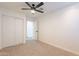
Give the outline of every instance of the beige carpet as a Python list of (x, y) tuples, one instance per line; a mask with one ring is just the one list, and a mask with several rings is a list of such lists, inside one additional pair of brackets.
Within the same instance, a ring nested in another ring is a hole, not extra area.
[(1, 50), (0, 51), (0, 55), (3, 56), (75, 56), (75, 54), (70, 53), (61, 49), (57, 48), (53, 46), (51, 46), (47, 44), (43, 43), (39, 41), (27, 41), (26, 44), (22, 44), (17, 46), (8, 47)]

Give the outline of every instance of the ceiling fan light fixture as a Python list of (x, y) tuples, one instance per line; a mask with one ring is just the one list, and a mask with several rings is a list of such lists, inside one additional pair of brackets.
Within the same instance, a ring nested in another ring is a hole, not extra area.
[(30, 10), (32, 11), (30, 12), (34, 14), (36, 12), (34, 10)]

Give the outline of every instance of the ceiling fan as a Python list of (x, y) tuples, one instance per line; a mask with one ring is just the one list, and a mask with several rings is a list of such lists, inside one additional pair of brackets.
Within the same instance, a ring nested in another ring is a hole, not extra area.
[[(45, 4), (42, 2), (41, 1), (38, 5), (32, 4), (31, 6), (28, 2), (24, 2), (31, 8), (22, 8), (22, 10), (31, 10), (32, 13), (35, 13), (35, 11), (42, 13), (44, 13), (44, 11), (40, 10), (38, 10), (39, 7)], [(42, 8), (41, 7), (41, 9), (42, 9)]]

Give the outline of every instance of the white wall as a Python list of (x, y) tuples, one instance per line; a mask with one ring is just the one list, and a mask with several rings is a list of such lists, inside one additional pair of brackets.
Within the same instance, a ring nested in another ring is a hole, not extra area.
[[(24, 16), (24, 14), (13, 11), (4, 8), (0, 8), (0, 48), (3, 48), (9, 46), (9, 44), (12, 44), (10, 45), (11, 46), (11, 45), (17, 45), (17, 44), (24, 43), (24, 32), (25, 30), (24, 30), (24, 21), (26, 17)], [(8, 40), (13, 37), (13, 39), (10, 40)], [(5, 35), (9, 35), (7, 37)], [(16, 42), (16, 43), (13, 43), (13, 42)], [(6, 28), (5, 30), (4, 28)], [(12, 24), (10, 25), (10, 24)], [(5, 25), (6, 24), (6, 25)], [(8, 30), (9, 29), (9, 30)], [(7, 31), (8, 31), (8, 32)], [(9, 32), (10, 31), (10, 32)], [(5, 33), (4, 32), (5, 32)], [(7, 38), (8, 37), (8, 38)]]
[(39, 40), (49, 44), (51, 45), (55, 45), (56, 46), (64, 49), (70, 51), (74, 53), (79, 54), (79, 3), (75, 5), (74, 5), (64, 8), (58, 10), (50, 13), (46, 14), (43, 16), (38, 17), (39, 23)]

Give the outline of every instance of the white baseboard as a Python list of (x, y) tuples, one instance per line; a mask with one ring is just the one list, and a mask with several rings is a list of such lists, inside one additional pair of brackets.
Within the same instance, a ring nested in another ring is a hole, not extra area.
[(44, 43), (48, 44), (52, 46), (55, 46), (56, 47), (64, 50), (72, 53), (78, 56), (79, 56), (79, 53), (75, 51), (73, 51), (67, 48), (65, 48), (61, 46), (49, 43), (45, 41), (39, 40), (40, 41)]

